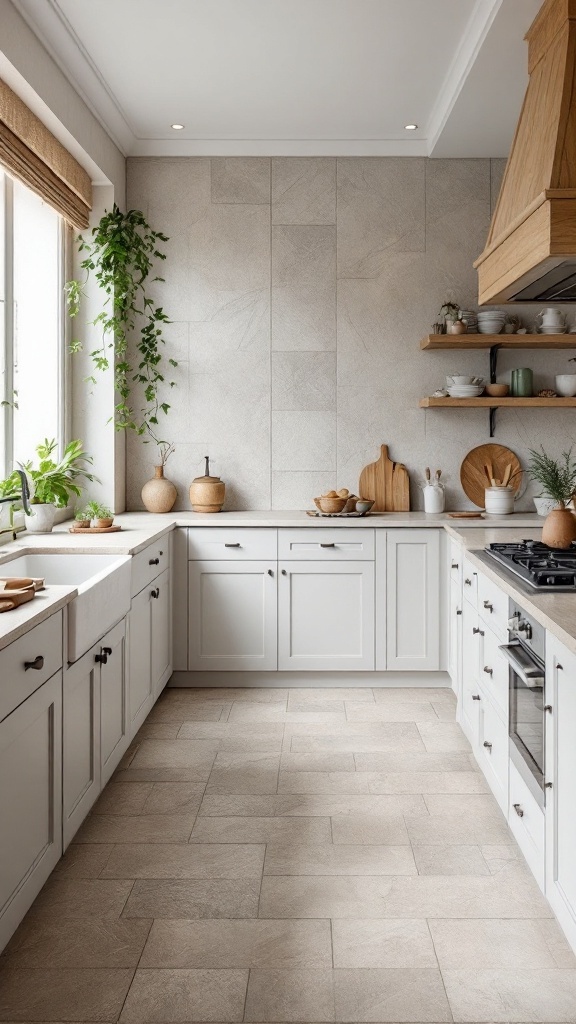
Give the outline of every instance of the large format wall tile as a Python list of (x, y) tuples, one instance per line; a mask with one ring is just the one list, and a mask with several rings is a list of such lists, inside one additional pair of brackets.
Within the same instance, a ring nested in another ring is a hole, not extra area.
[(216, 157), (211, 159), (211, 171), (212, 175), (211, 190), (212, 203), (270, 204), (270, 159), (255, 157)]
[(336, 220), (336, 158), (296, 158), (273, 158), (272, 163), (272, 224), (334, 224)]
[(336, 348), (335, 327), (336, 263), (336, 228), (331, 226), (275, 226), (272, 230), (272, 347), (277, 350), (332, 350)]

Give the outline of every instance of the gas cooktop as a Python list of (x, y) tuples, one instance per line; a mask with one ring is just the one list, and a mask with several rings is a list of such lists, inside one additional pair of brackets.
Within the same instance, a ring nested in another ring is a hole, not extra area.
[(493, 543), (485, 548), (486, 554), (504, 566), (535, 590), (546, 592), (576, 592), (576, 546), (563, 550), (551, 548), (540, 542), (531, 539), (527, 539), (516, 543)]

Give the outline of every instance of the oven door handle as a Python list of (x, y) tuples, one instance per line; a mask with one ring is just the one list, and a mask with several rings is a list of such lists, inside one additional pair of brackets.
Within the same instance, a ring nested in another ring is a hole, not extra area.
[(544, 686), (545, 680), (545, 675), (540, 665), (533, 661), (530, 657), (518, 643), (499, 646), (499, 649), (509, 663), (513, 670), (527, 687), (534, 688), (540, 688)]

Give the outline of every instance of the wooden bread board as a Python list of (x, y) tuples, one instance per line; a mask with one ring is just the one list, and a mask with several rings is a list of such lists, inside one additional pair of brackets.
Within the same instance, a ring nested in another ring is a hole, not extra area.
[(0, 589), (0, 613), (8, 611), (30, 601), (35, 597), (36, 591), (33, 584), (25, 589), (18, 590), (14, 588), (10, 588)]
[(114, 532), (118, 532), (122, 530), (122, 526), (112, 526), (105, 528), (75, 528), (73, 527), (69, 528), (69, 532), (73, 534), (106, 534)]
[(522, 485), (522, 470), (520, 462), (514, 452), (504, 446), (492, 443), (488, 443), (474, 448), (465, 456), (460, 469), (460, 478), (462, 487), (467, 497), (480, 508), (484, 508), (485, 502), (485, 489), (489, 485), (484, 468), (487, 464), (491, 465), (494, 478), (502, 480), (507, 466), (512, 465), (510, 481), (517, 495)]
[(410, 510), (409, 473), (403, 464), (393, 462), (388, 455), (388, 446), (383, 443), (379, 459), (365, 467), (361, 473), (359, 483), (359, 496), (364, 499), (374, 500), (372, 512), (404, 512)]

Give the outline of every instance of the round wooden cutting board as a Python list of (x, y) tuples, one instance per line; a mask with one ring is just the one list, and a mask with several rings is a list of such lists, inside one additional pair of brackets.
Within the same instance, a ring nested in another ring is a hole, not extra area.
[(514, 452), (504, 446), (496, 444), (485, 444), (472, 449), (463, 460), (460, 471), (460, 478), (462, 487), (467, 497), (480, 508), (484, 508), (485, 502), (485, 488), (489, 485), (483, 467), (491, 462), (494, 479), (502, 480), (507, 466), (511, 464), (511, 482), (515, 488), (515, 494), (519, 493), (522, 483), (522, 470), (520, 462)]

